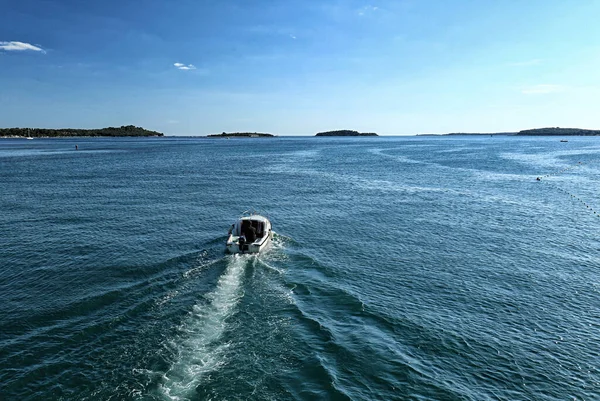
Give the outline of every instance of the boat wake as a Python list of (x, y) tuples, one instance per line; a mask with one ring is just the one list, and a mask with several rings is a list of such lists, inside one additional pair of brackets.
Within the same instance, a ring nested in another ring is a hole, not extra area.
[(177, 353), (176, 358), (171, 367), (165, 374), (160, 389), (161, 393), (169, 400), (184, 400), (193, 398), (196, 389), (208, 372), (215, 371), (225, 363), (225, 353), (230, 344), (220, 341), (228, 326), (226, 321), (235, 314), (237, 305), (243, 294), (242, 281), (245, 264), (253, 257), (249, 255), (233, 255), (225, 258), (227, 265), (225, 271), (219, 279), (216, 288), (205, 296), (203, 301), (197, 303), (179, 328), (180, 334), (173, 345)]

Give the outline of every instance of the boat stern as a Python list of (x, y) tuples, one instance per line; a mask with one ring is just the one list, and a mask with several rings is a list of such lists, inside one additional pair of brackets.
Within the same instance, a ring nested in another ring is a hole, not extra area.
[[(233, 254), (238, 253), (260, 253), (270, 242), (272, 238), (272, 233), (270, 221), (262, 216), (252, 215), (252, 216), (240, 218), (237, 222), (230, 227), (226, 244), (226, 251)], [(246, 239), (244, 225), (251, 225), (253, 230), (249, 232), (251, 238), (253, 238), (253, 242), (247, 242)]]
[(238, 236), (230, 235), (226, 243), (226, 247), (228, 252), (231, 253), (240, 253), (241, 251), (240, 249), (239, 238)]

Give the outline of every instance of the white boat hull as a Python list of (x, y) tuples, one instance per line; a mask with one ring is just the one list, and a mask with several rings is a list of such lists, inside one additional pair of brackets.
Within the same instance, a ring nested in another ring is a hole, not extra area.
[[(259, 253), (265, 250), (270, 244), (273, 238), (273, 234), (270, 221), (265, 217), (257, 215), (250, 215), (239, 219), (231, 228), (229, 234), (226, 244), (227, 250), (230, 253)], [(256, 227), (257, 227), (256, 238), (253, 242), (246, 242), (243, 230), (243, 226), (249, 223)]]
[(253, 243), (249, 244), (248, 243), (241, 245), (240, 249), (239, 237), (230, 235), (227, 242), (227, 251), (231, 253), (259, 253), (265, 250), (270, 244), (272, 240), (272, 232), (268, 234), (267, 238), (257, 240)]

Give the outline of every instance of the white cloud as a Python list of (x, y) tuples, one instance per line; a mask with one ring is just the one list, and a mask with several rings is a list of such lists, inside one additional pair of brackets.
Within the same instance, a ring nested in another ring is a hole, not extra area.
[(291, 34), (290, 33), (290, 37), (293, 39), (297, 39), (295, 35)]
[(40, 47), (27, 43), (16, 41), (0, 41), (0, 50), (9, 51), (35, 51), (45, 53), (45, 51)]
[(182, 70), (194, 70), (197, 68), (192, 64), (190, 64), (186, 65), (182, 63), (176, 62), (178, 63), (174, 63), (174, 65), (177, 69)]
[(540, 85), (535, 85), (527, 87), (522, 89), (522, 93), (527, 95), (546, 94), (557, 93), (565, 91), (566, 87), (562, 85), (546, 84), (538, 84)]
[(360, 16), (364, 16), (365, 14), (374, 12), (378, 10), (380, 8), (378, 7), (369, 5), (367, 6), (366, 6), (357, 11), (357, 14)]

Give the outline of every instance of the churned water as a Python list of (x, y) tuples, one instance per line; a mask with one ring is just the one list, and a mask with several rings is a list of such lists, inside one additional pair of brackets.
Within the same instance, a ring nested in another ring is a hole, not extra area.
[[(565, 144), (554, 138), (479, 137), (299, 138), (261, 139), (52, 139), (0, 140), (0, 398), (10, 400), (58, 399), (67, 400), (236, 400), (594, 400), (600, 398), (600, 144), (598, 138), (573, 137)], [(227, 230), (241, 212), (252, 207), (270, 216), (276, 234), (271, 249), (260, 256), (223, 254)]]

